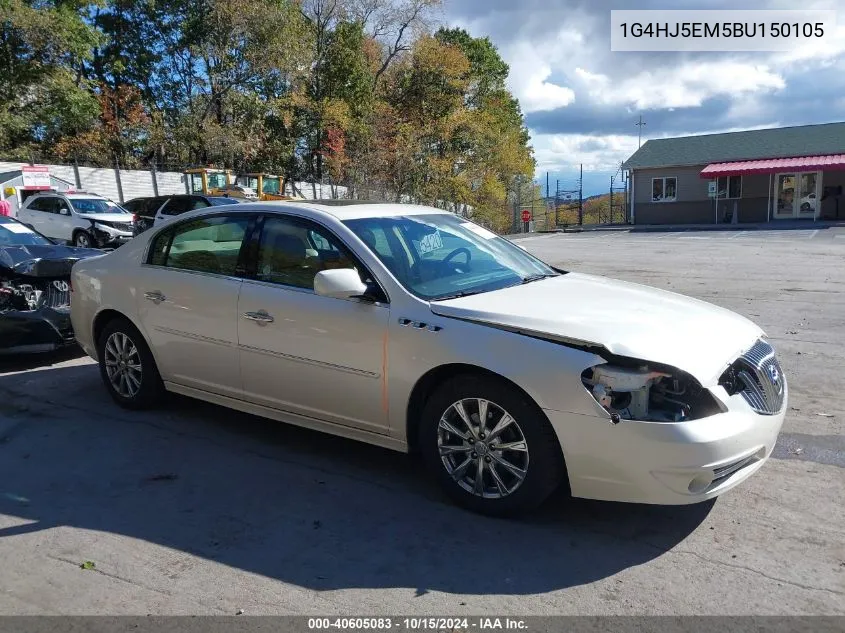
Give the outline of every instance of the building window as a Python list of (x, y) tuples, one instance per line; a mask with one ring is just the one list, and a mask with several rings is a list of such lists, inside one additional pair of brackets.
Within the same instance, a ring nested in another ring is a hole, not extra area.
[(652, 178), (652, 202), (668, 202), (676, 200), (676, 177), (664, 177), (662, 178)]
[(734, 199), (741, 198), (742, 186), (742, 176), (737, 175), (735, 176), (722, 176), (717, 179), (717, 198), (722, 199)]

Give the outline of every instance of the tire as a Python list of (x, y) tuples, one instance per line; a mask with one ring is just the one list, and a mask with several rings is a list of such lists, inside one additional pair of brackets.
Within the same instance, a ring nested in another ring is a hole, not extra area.
[(89, 232), (82, 230), (75, 232), (72, 239), (73, 246), (81, 248), (96, 248), (96, 242), (92, 235)]
[[(460, 505), (478, 513), (494, 516), (509, 516), (528, 512), (538, 507), (561, 483), (565, 475), (565, 465), (556, 435), (541, 409), (521, 392), (506, 381), (481, 375), (463, 374), (440, 385), (427, 400), (419, 429), (419, 445), (425, 463), (446, 493)], [(483, 440), (477, 424), (481, 406), (479, 399), (487, 402), (487, 428)], [(499, 420), (508, 414), (513, 420), (491, 438)], [(464, 412), (472, 422), (473, 431), (463, 422), (455, 403), (462, 403)], [(475, 485), (477, 472), (483, 456), (481, 483), (482, 495)], [(459, 449), (442, 457), (441, 445)], [(525, 450), (495, 450), (496, 446), (504, 444)], [(443, 418), (459, 435), (450, 432), (440, 423)], [(519, 469), (515, 472), (502, 465), (502, 460)], [(468, 457), (471, 465), (464, 470), (460, 469)], [(520, 480), (518, 473), (524, 470), (524, 477)], [(467, 446), (477, 447), (467, 451)]]
[[(116, 403), (127, 409), (140, 410), (152, 408), (160, 404), (165, 393), (165, 389), (153, 357), (142, 335), (133, 324), (124, 318), (118, 317), (108, 322), (98, 338), (97, 347), (101, 377), (109, 393)], [(114, 367), (111, 362), (126, 363), (116, 369), (117, 374), (110, 374)], [(119, 376), (120, 372), (125, 376), (122, 380)], [(121, 354), (121, 349), (125, 350), (125, 354)], [(133, 371), (132, 367), (140, 368)]]

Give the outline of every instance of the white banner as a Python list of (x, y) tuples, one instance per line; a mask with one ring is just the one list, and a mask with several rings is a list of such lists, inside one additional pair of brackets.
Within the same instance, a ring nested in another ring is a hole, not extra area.
[(825, 44), (835, 38), (836, 11), (832, 10), (611, 10), (611, 51), (655, 51), (659, 52), (686, 51), (715, 52), (757, 51), (786, 51)]
[(22, 166), (21, 170), (24, 188), (31, 189), (51, 189), (49, 168), (45, 166)]

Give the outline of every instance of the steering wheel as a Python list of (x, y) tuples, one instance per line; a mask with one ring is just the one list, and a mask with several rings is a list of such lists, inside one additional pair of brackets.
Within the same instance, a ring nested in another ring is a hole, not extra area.
[(466, 257), (466, 264), (469, 264), (472, 258), (471, 252), (468, 248), (460, 247), (455, 249), (446, 256), (442, 261), (445, 264), (451, 261), (455, 257), (460, 254), (464, 254)]

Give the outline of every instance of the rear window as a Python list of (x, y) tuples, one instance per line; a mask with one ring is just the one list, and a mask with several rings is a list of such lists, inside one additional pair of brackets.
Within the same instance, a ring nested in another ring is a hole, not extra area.
[(210, 203), (214, 206), (218, 206), (234, 204), (238, 204), (239, 202), (233, 198), (221, 197), (209, 197), (208, 199)]

